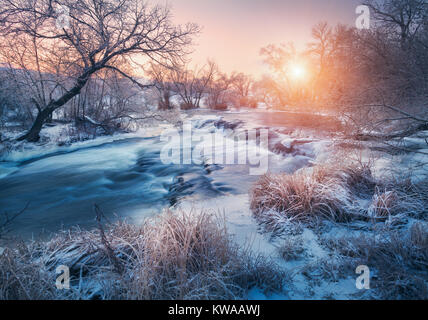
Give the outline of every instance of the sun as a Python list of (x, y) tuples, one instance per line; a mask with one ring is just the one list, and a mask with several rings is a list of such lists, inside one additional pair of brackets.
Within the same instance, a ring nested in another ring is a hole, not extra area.
[(306, 71), (305, 67), (301, 64), (295, 63), (296, 64), (291, 64), (289, 67), (289, 76), (294, 80), (299, 80), (304, 79), (306, 75)]

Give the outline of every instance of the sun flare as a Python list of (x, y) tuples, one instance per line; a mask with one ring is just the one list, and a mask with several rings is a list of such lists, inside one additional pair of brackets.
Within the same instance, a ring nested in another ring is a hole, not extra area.
[(306, 70), (304, 66), (300, 64), (291, 64), (289, 68), (289, 76), (294, 80), (301, 80), (305, 78), (307, 73)]

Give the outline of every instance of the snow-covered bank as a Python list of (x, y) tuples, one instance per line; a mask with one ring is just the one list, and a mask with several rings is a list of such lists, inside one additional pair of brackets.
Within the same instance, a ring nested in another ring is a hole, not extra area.
[(70, 152), (81, 149), (99, 146), (108, 143), (138, 137), (151, 137), (160, 135), (161, 133), (167, 126), (159, 126), (152, 128), (142, 128), (134, 132), (128, 133), (117, 133), (110, 136), (101, 136), (83, 141), (71, 142), (63, 142), (68, 137), (63, 135), (63, 130), (71, 126), (67, 124), (65, 125), (56, 125), (58, 126), (44, 128), (41, 133), (50, 139), (42, 139), (42, 141), (38, 143), (29, 143), (24, 141), (15, 143), (12, 150), (1, 150), (0, 155), (0, 161), (7, 162), (22, 162), (37, 158), (39, 158), (53, 154)]
[[(226, 196), (196, 202), (192, 201), (183, 201), (180, 206), (184, 211), (193, 208), (201, 208), (224, 214), (228, 231), (239, 246), (247, 248), (253, 253), (266, 255), (282, 268), (287, 276), (287, 281), (282, 292), (267, 294), (257, 287), (252, 289), (248, 294), (247, 299), (268, 300), (317, 300), (330, 299), (343, 300), (366, 299), (426, 299), (425, 290), (428, 286), (428, 272), (423, 266), (428, 262), (427, 245), (428, 225), (423, 215), (409, 214), (404, 225), (392, 226), (387, 223), (371, 221), (361, 221), (357, 220), (346, 223), (337, 223), (327, 220), (319, 224), (309, 225), (293, 221), (285, 225), (282, 233), (270, 233), (256, 223), (250, 207), (250, 201), (247, 193), (242, 195)], [(357, 285), (359, 275), (355, 272), (359, 265), (368, 265), (371, 273), (371, 290), (360, 289)], [(405, 273), (410, 276), (404, 280)], [(415, 285), (419, 289), (412, 289)]]
[[(255, 255), (234, 243), (225, 229), (224, 221), (216, 214), (205, 211), (176, 211), (172, 212), (167, 210), (156, 217), (146, 221), (141, 227), (122, 222), (88, 231), (78, 229), (57, 234), (47, 242), (28, 242), (20, 245), (21, 250), (11, 247), (0, 253), (0, 299), (112, 299), (177, 300), (200, 299), (245, 299), (249, 291), (255, 287), (260, 288), (264, 293), (281, 292), (287, 279), (285, 273), (269, 259), (261, 255)], [(70, 290), (57, 290), (55, 286), (56, 269), (59, 265), (68, 267), (70, 278)]]
[[(327, 297), (331, 299), (355, 299), (359, 291), (355, 285), (355, 278), (350, 277), (336, 282), (327, 279), (320, 282), (305, 276), (304, 273), (309, 265), (315, 265), (321, 261), (328, 258), (331, 253), (322, 246), (322, 238), (312, 230), (302, 225), (290, 225), (289, 233), (282, 237), (275, 236), (262, 230), (254, 220), (250, 207), (248, 193), (236, 196), (228, 196), (196, 202), (186, 201), (181, 203), (180, 208), (187, 211), (191, 208), (200, 208), (224, 214), (227, 225), (228, 231), (239, 246), (246, 248), (257, 254), (262, 254), (267, 256), (284, 269), (290, 277), (282, 293), (273, 293), (268, 295), (258, 288), (254, 288), (248, 293), (247, 300), (290, 300), (323, 299)], [(336, 226), (334, 230), (329, 233), (345, 234), (350, 232), (345, 226)], [(290, 260), (285, 259), (281, 254), (281, 250), (291, 250), (296, 251)], [(283, 248), (287, 244), (291, 245), (287, 248)]]

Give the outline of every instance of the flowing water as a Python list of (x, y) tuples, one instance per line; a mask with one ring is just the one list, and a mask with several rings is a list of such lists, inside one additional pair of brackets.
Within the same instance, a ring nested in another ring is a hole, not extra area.
[[(248, 173), (252, 164), (230, 165), (218, 164), (205, 161), (199, 164), (166, 164), (161, 161), (161, 150), (167, 144), (159, 136), (149, 137), (122, 137), (118, 136), (116, 140), (95, 146), (84, 147), (66, 151), (60, 148), (54, 153), (15, 162), (0, 162), (2, 168), (15, 168), (14, 172), (0, 179), (0, 213), (6, 212), (12, 215), (28, 205), (26, 209), (11, 225), (14, 234), (24, 237), (37, 236), (73, 226), (92, 227), (95, 223), (93, 205), (98, 204), (103, 210), (107, 218), (111, 220), (124, 217), (138, 223), (147, 217), (157, 214), (161, 209), (175, 204), (184, 198), (200, 199), (247, 193), (251, 186), (259, 177)], [(250, 129), (269, 127), (269, 144), (262, 147), (270, 150), (266, 155), (269, 162), (269, 171), (293, 171), (308, 165), (315, 156), (309, 152), (289, 155), (279, 152), (272, 152), (274, 144), (288, 136), (284, 126), (286, 115), (279, 113), (254, 113), (221, 114), (223, 120), (219, 121), (219, 114), (206, 114), (192, 121), (193, 133), (217, 133), (229, 138), (234, 134)], [(180, 148), (187, 142), (182, 140), (175, 148)], [(254, 142), (249, 148), (260, 149)], [(236, 152), (236, 150), (226, 150), (226, 152)]]

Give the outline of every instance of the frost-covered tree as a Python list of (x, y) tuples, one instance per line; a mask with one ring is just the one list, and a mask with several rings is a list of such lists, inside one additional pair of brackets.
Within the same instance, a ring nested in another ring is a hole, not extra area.
[(180, 26), (172, 24), (170, 10), (167, 6), (151, 5), (144, 1), (137, 0), (0, 0), (0, 58), (11, 68), (19, 68), (25, 72), (24, 78), (37, 113), (30, 131), (19, 139), (33, 142), (39, 140), (39, 133), (43, 125), (51, 116), (53, 112), (62, 107), (79, 94), (93, 76), (103, 70), (108, 69), (142, 87), (133, 74), (126, 72), (122, 66), (136, 66), (135, 61), (145, 64), (149, 61), (166, 60), (180, 60), (187, 52), (187, 48), (192, 42), (192, 36), (199, 31), (195, 24)]

